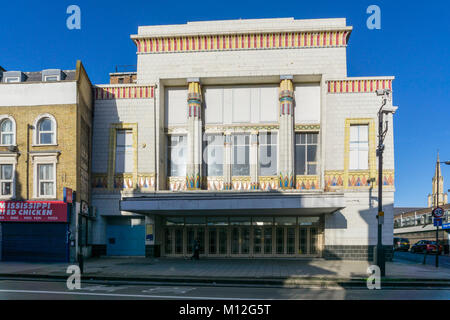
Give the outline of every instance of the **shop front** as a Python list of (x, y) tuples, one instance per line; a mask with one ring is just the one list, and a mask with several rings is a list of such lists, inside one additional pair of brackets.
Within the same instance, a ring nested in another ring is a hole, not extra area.
[(0, 201), (1, 245), (1, 261), (51, 262), (69, 262), (69, 231), (67, 203), (60, 201)]

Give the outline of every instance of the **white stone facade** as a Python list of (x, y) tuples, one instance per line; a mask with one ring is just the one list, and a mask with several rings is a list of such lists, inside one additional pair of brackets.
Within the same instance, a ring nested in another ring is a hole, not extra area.
[[(112, 96), (100, 95), (95, 104), (93, 143), (93, 203), (103, 217), (124, 215), (116, 205), (104, 205), (109, 201), (129, 200), (127, 210), (146, 215), (151, 223), (152, 236), (145, 243), (150, 246), (166, 246), (164, 216), (179, 215), (177, 211), (162, 213), (151, 207), (161, 197), (185, 195), (187, 203), (197, 195), (219, 197), (221, 193), (239, 197), (239, 192), (250, 191), (270, 197), (268, 190), (276, 189), (281, 194), (318, 195), (313, 207), (280, 208), (263, 214), (272, 216), (319, 217), (322, 222), (316, 242), (319, 256), (331, 258), (359, 259), (368, 257), (377, 241), (377, 159), (375, 153), (378, 126), (377, 115), (382, 99), (375, 94), (376, 89), (392, 89), (393, 77), (348, 78), (347, 72), (346, 46), (352, 29), (343, 19), (295, 20), (291, 19), (249, 20), (197, 22), (184, 25), (139, 27), (138, 34), (131, 36), (137, 46), (137, 81), (135, 85), (97, 86), (96, 90), (113, 92)], [(187, 175), (169, 176), (168, 136), (185, 134), (190, 140), (184, 153), (188, 159), (198, 159), (202, 137), (204, 133), (224, 136), (223, 170), (220, 176), (210, 176), (187, 161)], [(393, 119), (390, 114), (384, 154), (384, 219), (383, 245), (392, 246), (394, 187)], [(133, 132), (134, 171), (117, 177), (113, 167), (115, 154), (114, 130), (128, 129)], [(350, 132), (353, 125), (367, 126), (367, 167), (353, 171), (350, 164)], [(268, 132), (276, 133), (276, 172), (270, 176), (260, 175), (258, 170), (260, 136)], [(296, 172), (296, 137), (300, 140), (302, 134), (317, 134), (317, 157), (304, 172)], [(247, 134), (250, 163), (248, 174), (237, 176), (232, 173), (233, 150), (235, 134)], [(195, 122), (188, 113), (188, 83), (198, 83), (200, 90), (195, 97), (201, 100), (201, 113)], [(320, 200), (328, 194), (340, 197), (343, 207), (321, 207)], [(235, 208), (228, 216), (254, 216), (256, 213)], [(142, 201), (149, 198), (147, 213), (142, 211), (142, 202), (133, 210), (133, 199)], [(136, 86), (152, 94), (136, 94), (125, 91)], [(219, 212), (192, 212), (193, 216), (212, 216)], [(296, 226), (295, 241), (301, 241), (301, 227)], [(295, 255), (302, 255), (301, 245), (295, 244)], [(293, 100), (286, 105), (282, 91)], [(248, 256), (256, 255), (256, 246), (249, 249)], [(191, 181), (199, 182), (196, 188), (188, 187)], [(103, 245), (102, 237), (96, 237), (97, 244)], [(253, 238), (256, 231), (253, 226), (250, 232)], [(206, 237), (206, 253), (210, 245)], [(248, 252), (241, 247), (238, 253)], [(289, 256), (289, 247), (283, 254)], [(188, 236), (184, 230), (183, 240)], [(253, 246), (256, 240), (249, 240)]]

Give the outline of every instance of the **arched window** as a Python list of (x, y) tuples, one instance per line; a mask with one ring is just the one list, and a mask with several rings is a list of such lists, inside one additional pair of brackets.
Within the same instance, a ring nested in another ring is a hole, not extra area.
[(11, 118), (7, 117), (7, 118), (2, 119), (0, 123), (0, 144), (3, 145), (14, 145), (15, 143), (15, 126), (13, 121)]
[(49, 116), (42, 116), (38, 121), (36, 127), (36, 141), (38, 145), (43, 145), (56, 144), (56, 124), (54, 118)]

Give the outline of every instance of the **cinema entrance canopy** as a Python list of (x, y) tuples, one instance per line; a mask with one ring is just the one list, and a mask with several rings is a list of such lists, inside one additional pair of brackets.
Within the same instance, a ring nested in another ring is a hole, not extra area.
[(260, 215), (317, 215), (333, 213), (345, 207), (343, 193), (339, 193), (335, 192), (331, 193), (317, 192), (305, 193), (283, 192), (228, 192), (224, 193), (198, 192), (186, 192), (182, 193), (158, 192), (150, 195), (129, 197), (125, 197), (120, 202), (120, 210), (125, 211), (143, 214), (170, 215), (249, 215), (255, 214)]

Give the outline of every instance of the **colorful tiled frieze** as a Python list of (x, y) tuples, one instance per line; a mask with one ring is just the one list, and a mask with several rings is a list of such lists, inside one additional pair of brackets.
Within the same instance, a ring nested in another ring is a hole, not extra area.
[(343, 187), (344, 183), (344, 177), (343, 179), (344, 173), (344, 171), (326, 171), (324, 177), (325, 185), (328, 187)]
[(317, 176), (309, 176), (297, 175), (296, 177), (295, 186), (297, 190), (314, 190), (319, 189), (319, 177)]
[(328, 93), (370, 93), (380, 89), (388, 89), (392, 90), (392, 79), (364, 79), (362, 80), (357, 79), (353, 80), (339, 80), (327, 81), (328, 89)]
[(167, 179), (167, 183), (170, 191), (182, 191), (186, 190), (186, 181), (185, 177), (170, 177)]
[(146, 189), (151, 190), (155, 190), (156, 188), (155, 174), (153, 173), (146, 173), (148, 174), (142, 173), (144, 174), (138, 174), (138, 180), (137, 184), (138, 188), (145, 190)]
[(248, 176), (243, 176), (241, 177), (232, 177), (232, 190), (240, 190), (238, 191), (245, 190), (251, 190), (252, 185), (251, 182), (251, 178)]
[(133, 174), (116, 174), (114, 177), (114, 189), (133, 189), (134, 187)]
[(109, 87), (94, 87), (94, 98), (97, 100), (124, 99), (154, 99), (154, 86), (111, 86)]
[(370, 186), (372, 181), (374, 182), (375, 181), (370, 178), (370, 173), (367, 169), (367, 171), (349, 171), (348, 174), (348, 187), (368, 187)]
[[(383, 185), (386, 186), (394, 186), (395, 184), (395, 174), (394, 170), (384, 170), (383, 173)], [(377, 182), (378, 184), (378, 181)]]
[(352, 30), (334, 30), (332, 31), (290, 32), (274, 33), (229, 34), (167, 37), (153, 37), (137, 36), (133, 39), (137, 47), (137, 53), (159, 53), (182, 52), (215, 51), (238, 50), (267, 49), (283, 49), (306, 48), (335, 47), (347, 47), (348, 39)]
[(262, 176), (258, 178), (259, 180), (259, 185), (260, 189), (265, 191), (276, 190), (278, 189), (278, 177), (276, 176)]
[(278, 184), (280, 189), (293, 189), (294, 187), (294, 176), (290, 174), (286, 174), (280, 173), (278, 177)]
[[(361, 171), (349, 171), (347, 185), (344, 185), (345, 182), (344, 177), (344, 171), (326, 171), (324, 176), (325, 180), (325, 185), (328, 187), (347, 187), (351, 188), (360, 187), (368, 187), (372, 186), (376, 187), (378, 184), (378, 171), (371, 175), (369, 170), (365, 170)], [(383, 170), (383, 186), (394, 186), (395, 180), (394, 181), (395, 174), (394, 170)]]
[(207, 190), (212, 191), (217, 191), (224, 190), (224, 181), (223, 177), (203, 177), (204, 179), (204, 185), (205, 185)]
[(91, 182), (92, 188), (102, 189), (106, 189), (108, 184), (108, 177), (107, 173), (93, 173), (92, 176), (92, 180)]
[(186, 188), (190, 190), (201, 189), (201, 179), (199, 174), (195, 174), (193, 175), (186, 175), (186, 183), (185, 181)]

